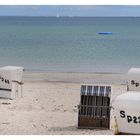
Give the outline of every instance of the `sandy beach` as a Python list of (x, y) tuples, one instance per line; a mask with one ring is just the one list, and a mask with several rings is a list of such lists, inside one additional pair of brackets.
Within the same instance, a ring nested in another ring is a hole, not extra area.
[(97, 83), (104, 84), (108, 84), (112, 85), (114, 95), (118, 93), (118, 92), (122, 92), (126, 91), (126, 77), (124, 74), (94, 73), (66, 73), (44, 72), (37, 72), (25, 71), (23, 75), (23, 83), (24, 81), (23, 90), (23, 98), (17, 98), (13, 100), (5, 99), (0, 99), (0, 134), (25, 135), (32, 135), (30, 134), (39, 135), (54, 135), (58, 134), (63, 135), (103, 135), (101, 134), (110, 135), (114, 133), (110, 130), (97, 130), (81, 129), (77, 129), (78, 117), (78, 106), (80, 98), (80, 86), (84, 83), (88, 84), (88, 83), (92, 84)]

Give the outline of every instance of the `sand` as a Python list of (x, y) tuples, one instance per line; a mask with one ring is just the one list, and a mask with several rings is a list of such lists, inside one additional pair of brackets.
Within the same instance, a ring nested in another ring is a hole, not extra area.
[(28, 72), (24, 72), (23, 79), (24, 83), (23, 88), (23, 97), (12, 100), (6, 99), (0, 99), (0, 134), (23, 135), (32, 135), (30, 134), (39, 135), (57, 135), (55, 134), (62, 135), (103, 135), (101, 134), (110, 135), (114, 133), (110, 130), (97, 130), (81, 129), (77, 129), (78, 117), (78, 106), (80, 98), (80, 88), (81, 84), (86, 83), (96, 83), (111, 84), (113, 88), (114, 93), (112, 94), (117, 94), (117, 92), (123, 92), (126, 90), (126, 86), (125, 75), (121, 74), (114, 74), (80, 73), (62, 73)]

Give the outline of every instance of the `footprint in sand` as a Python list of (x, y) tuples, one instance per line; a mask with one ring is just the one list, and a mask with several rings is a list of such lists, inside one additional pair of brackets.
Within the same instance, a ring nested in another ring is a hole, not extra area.
[(33, 107), (32, 109), (32, 105), (30, 105), (27, 107), (27, 111), (32, 111)]

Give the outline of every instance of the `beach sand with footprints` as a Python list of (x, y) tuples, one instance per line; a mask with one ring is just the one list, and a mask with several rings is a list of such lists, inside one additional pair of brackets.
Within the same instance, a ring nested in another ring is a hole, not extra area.
[(35, 72), (27, 71), (29, 72), (24, 72), (23, 77), (23, 83), (24, 81), (23, 90), (23, 98), (17, 98), (13, 100), (5, 99), (0, 99), (0, 134), (32, 134), (43, 135), (41, 134), (50, 135), (54, 135), (58, 134), (63, 135), (100, 135), (104, 134), (111, 135), (114, 133), (110, 130), (99, 130), (79, 129), (77, 128), (78, 122), (78, 107), (80, 100), (80, 90), (81, 84), (93, 84), (97, 83), (104, 84), (111, 84), (113, 90), (112, 94), (117, 95), (119, 91), (119, 93), (123, 93), (126, 89), (126, 83), (125, 78), (126, 78), (124, 74), (117, 74), (83, 73), (63, 73)]

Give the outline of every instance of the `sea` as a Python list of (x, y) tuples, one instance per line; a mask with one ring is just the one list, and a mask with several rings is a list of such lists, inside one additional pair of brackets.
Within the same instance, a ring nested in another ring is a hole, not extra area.
[[(123, 73), (127, 72), (131, 67), (140, 67), (140, 17), (8, 17), (4, 17), (0, 17), (0, 66), (13, 65), (19, 66), (23, 66), (27, 70), (40, 71), (63, 72), (80, 72)], [(98, 34), (101, 32), (110, 32), (113, 34)]]

